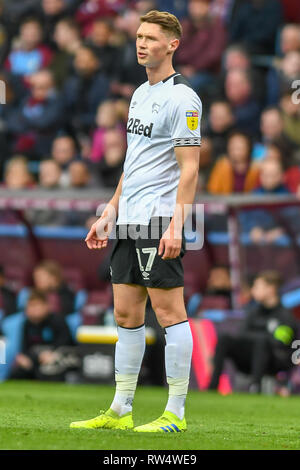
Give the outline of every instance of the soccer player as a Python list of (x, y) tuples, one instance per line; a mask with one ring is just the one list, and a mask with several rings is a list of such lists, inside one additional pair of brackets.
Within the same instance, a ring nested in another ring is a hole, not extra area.
[[(184, 303), (182, 257), (185, 251), (184, 232), (183, 225), (187, 215), (184, 206), (193, 203), (197, 184), (200, 152), (200, 120), (202, 109), (201, 101), (185, 79), (172, 67), (172, 57), (179, 44), (182, 31), (178, 19), (172, 14), (154, 10), (141, 17), (141, 24), (138, 29), (136, 42), (138, 63), (146, 68), (148, 79), (133, 94), (130, 104), (127, 131), (128, 145), (123, 173), (114, 195), (98, 220), (92, 227), (86, 238), (87, 246), (91, 249), (106, 248), (112, 228), (113, 212), (118, 214), (116, 226), (117, 240), (111, 255), (111, 278), (113, 287), (115, 320), (118, 326), (118, 339), (115, 352), (115, 369), (116, 391), (110, 408), (91, 420), (75, 422), (70, 425), (74, 428), (102, 428), (133, 429), (138, 432), (179, 432), (187, 430), (184, 412), (189, 379), (193, 343)], [(149, 295), (160, 326), (166, 331), (165, 363), (169, 393), (169, 397), (164, 413), (154, 421), (134, 428), (132, 417), (132, 405), (145, 348), (145, 332), (144, 319), (146, 302)]]

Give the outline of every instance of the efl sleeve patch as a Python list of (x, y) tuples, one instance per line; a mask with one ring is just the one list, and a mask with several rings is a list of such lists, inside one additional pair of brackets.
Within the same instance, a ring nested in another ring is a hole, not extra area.
[(186, 115), (187, 125), (189, 129), (193, 131), (194, 130), (198, 128), (199, 115), (198, 111), (192, 110), (188, 110), (190, 111), (186, 111)]
[(200, 127), (202, 108), (202, 104), (200, 99), (196, 93), (191, 94), (189, 93), (179, 97), (173, 100), (170, 123), (170, 136), (173, 142), (173, 146), (186, 145), (200, 145), (201, 136)]

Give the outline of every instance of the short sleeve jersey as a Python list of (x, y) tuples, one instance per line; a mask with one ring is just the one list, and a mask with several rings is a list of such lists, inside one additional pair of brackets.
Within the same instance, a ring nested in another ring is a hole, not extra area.
[(202, 108), (201, 100), (183, 76), (179, 73), (175, 73), (165, 79), (151, 86), (148, 80), (135, 90), (130, 102), (127, 129), (127, 150), (124, 165), (124, 176), (119, 204), (117, 224), (138, 224), (147, 225), (153, 216), (173, 216), (175, 208), (177, 191), (180, 175), (180, 170), (175, 154), (175, 147), (184, 146), (201, 146), (200, 123)]

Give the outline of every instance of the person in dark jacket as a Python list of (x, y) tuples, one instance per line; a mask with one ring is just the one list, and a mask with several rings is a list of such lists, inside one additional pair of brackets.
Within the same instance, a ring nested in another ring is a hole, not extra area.
[(258, 394), (261, 390), (261, 380), (265, 374), (274, 374), (280, 371), (286, 371), (292, 366), (291, 357), (292, 353), (291, 344), (293, 340), (297, 335), (297, 326), (290, 312), (283, 307), (280, 301), (279, 292), (281, 281), (279, 274), (273, 271), (265, 271), (258, 274), (255, 279), (251, 291), (253, 301), (248, 305), (243, 323), (237, 336), (222, 333), (219, 337), (214, 358), (214, 368), (209, 388), (213, 390), (218, 388), (219, 379), (222, 372), (225, 359), (231, 359), (239, 370), (252, 376), (249, 391)]
[(21, 352), (16, 356), (15, 365), (12, 370), (11, 377), (15, 379), (43, 378), (43, 366), (50, 365), (56, 362), (57, 349), (64, 346), (72, 346), (72, 339), (68, 327), (63, 318), (50, 312), (46, 296), (41, 292), (37, 291), (33, 291), (29, 298), (26, 309), (26, 319), (23, 327)]
[(16, 312), (17, 311), (16, 304), (16, 295), (14, 291), (9, 288), (6, 284), (6, 280), (5, 278), (3, 266), (0, 266), (0, 309), (4, 311), (3, 312), (4, 316), (7, 316)]
[(230, 29), (230, 36), (231, 42), (243, 44), (251, 54), (273, 54), (276, 34), (282, 22), (283, 18), (281, 3), (279, 0), (246, 0), (238, 4)]
[[(98, 105), (107, 98), (109, 93), (109, 83), (108, 79), (102, 70), (99, 59), (94, 49), (89, 46), (82, 46), (76, 51), (74, 61), (75, 73), (66, 79), (64, 89), (65, 102), (72, 126), (77, 132), (89, 132), (90, 128), (94, 123)], [(78, 98), (80, 95), (80, 101)]]
[(52, 142), (64, 119), (63, 105), (61, 97), (56, 91), (52, 72), (46, 68), (30, 76), (30, 93), (8, 116), (6, 122), (7, 130), (11, 133), (15, 140), (13, 151), (17, 153), (22, 153), (32, 158), (40, 160), (42, 156), (50, 153)]

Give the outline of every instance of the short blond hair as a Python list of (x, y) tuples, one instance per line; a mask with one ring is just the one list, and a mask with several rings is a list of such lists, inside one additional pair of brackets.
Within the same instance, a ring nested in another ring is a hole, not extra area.
[(151, 10), (146, 14), (140, 17), (141, 24), (142, 22), (152, 23), (160, 25), (162, 29), (166, 32), (173, 33), (176, 38), (180, 39), (182, 35), (182, 28), (180, 23), (176, 16), (168, 12), (155, 10)]

